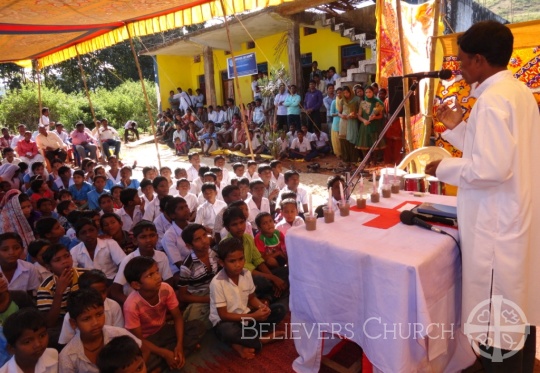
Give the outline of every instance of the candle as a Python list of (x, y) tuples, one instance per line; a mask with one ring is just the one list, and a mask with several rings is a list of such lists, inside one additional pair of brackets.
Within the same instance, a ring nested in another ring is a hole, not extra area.
[(395, 163), (394, 170), (394, 177), (393, 179), (394, 181), (397, 180), (397, 166)]
[(332, 189), (330, 188), (328, 188), (328, 206), (327, 206), (329, 211), (333, 210), (332, 205), (332, 197), (333, 199), (332, 193)]
[(361, 176), (360, 183), (360, 195), (363, 195), (364, 189), (364, 185), (363, 176)]
[(374, 170), (373, 175), (373, 193), (376, 193), (377, 189), (376, 173)]
[(340, 180), (339, 184), (340, 192), (340, 198), (343, 202), (345, 199), (345, 197), (343, 189), (343, 185)]
[(312, 195), (313, 194), (309, 193), (308, 200), (308, 211), (309, 215), (312, 215)]

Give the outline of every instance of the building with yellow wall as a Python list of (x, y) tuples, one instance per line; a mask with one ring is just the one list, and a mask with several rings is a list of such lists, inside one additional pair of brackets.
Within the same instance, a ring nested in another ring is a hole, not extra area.
[[(304, 77), (308, 75), (312, 61), (318, 61), (319, 69), (326, 70), (331, 66), (335, 67), (338, 73), (352, 62), (362, 61), (371, 61), (375, 56), (370, 48), (361, 48), (358, 42), (354, 43), (349, 37), (344, 37), (319, 21), (308, 24), (280, 16), (266, 10), (248, 16), (230, 21), (229, 28), (234, 56), (250, 53), (255, 53), (259, 70), (266, 71), (283, 66), (289, 71), (288, 32), (294, 22), (298, 22), (300, 27), (300, 61), (294, 62), (301, 65)], [(180, 87), (184, 90), (205, 87), (205, 60), (203, 56), (205, 48), (211, 48), (211, 53), (214, 72), (215, 96), (218, 104), (222, 104), (234, 92), (236, 102), (248, 102), (253, 99), (251, 88), (251, 76), (239, 77), (240, 95), (227, 77), (227, 59), (231, 57), (229, 40), (224, 25), (216, 25), (192, 33), (146, 53), (156, 56), (159, 91), (163, 110), (168, 107), (169, 91)], [(307, 86), (306, 77), (303, 84)]]

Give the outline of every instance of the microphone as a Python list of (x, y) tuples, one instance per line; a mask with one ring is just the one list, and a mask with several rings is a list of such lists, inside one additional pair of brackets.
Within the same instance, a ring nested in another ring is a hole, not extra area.
[(405, 210), (400, 213), (400, 218), (401, 222), (407, 225), (416, 225), (425, 229), (433, 231), (438, 233), (447, 234), (438, 228), (420, 219), (416, 216), (416, 214), (411, 211), (407, 210)]
[(457, 227), (457, 219), (443, 217), (430, 214), (428, 214), (416, 212), (417, 213), (413, 213), (420, 219), (429, 222), (434, 222), (443, 224), (451, 226)]
[(404, 77), (409, 78), (415, 78), (419, 80), (425, 78), (434, 78), (445, 79), (450, 79), (452, 75), (452, 71), (447, 69), (442, 69), (444, 70), (437, 71), (425, 72), (421, 72), (404, 75)]

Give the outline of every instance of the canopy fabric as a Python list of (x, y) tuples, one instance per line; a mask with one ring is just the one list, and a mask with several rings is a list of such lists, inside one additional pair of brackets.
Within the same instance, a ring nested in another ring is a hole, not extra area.
[(52, 65), (74, 57), (108, 47), (134, 36), (142, 36), (203, 22), (213, 18), (276, 5), (296, 0), (136, 0), (122, 1), (100, 0), (12, 0), (0, 6), (0, 32), (0, 63), (15, 62), (21, 66), (30, 67), (33, 60), (37, 60), (40, 67)]

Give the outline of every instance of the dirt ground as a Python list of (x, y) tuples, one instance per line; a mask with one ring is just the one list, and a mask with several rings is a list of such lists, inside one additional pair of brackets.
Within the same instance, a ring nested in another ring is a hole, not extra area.
[[(295, 161), (283, 160), (283, 172), (292, 169), (297, 170), (300, 174), (300, 182), (312, 192), (314, 205), (319, 205), (324, 203), (328, 194), (326, 185), (328, 178), (337, 174), (336, 171), (343, 175), (339, 159), (332, 155), (321, 158), (317, 158), (312, 162)], [(121, 158), (123, 163), (131, 165), (137, 160), (137, 166), (134, 170), (134, 177), (142, 180), (142, 168), (146, 166), (155, 166), (159, 168), (158, 163), (158, 158), (155, 144), (153, 141), (148, 143), (142, 144), (134, 148), (128, 148), (123, 144), (121, 152)], [(172, 150), (166, 145), (158, 144), (161, 166), (168, 166), (173, 170), (178, 167), (184, 168), (188, 168), (190, 165), (186, 156), (176, 156)], [(205, 157), (201, 155), (201, 162), (209, 166), (213, 165), (213, 157)], [(313, 163), (317, 163), (321, 166), (319, 172), (311, 172), (308, 166)], [(227, 169), (232, 173), (232, 165), (234, 162), (227, 160), (226, 165)], [(365, 183), (365, 188), (371, 188), (371, 183), (366, 178)], [(351, 174), (357, 169), (351, 169)], [(368, 172), (372, 172), (372, 169), (367, 169)], [(246, 156), (245, 163), (249, 160)]]

